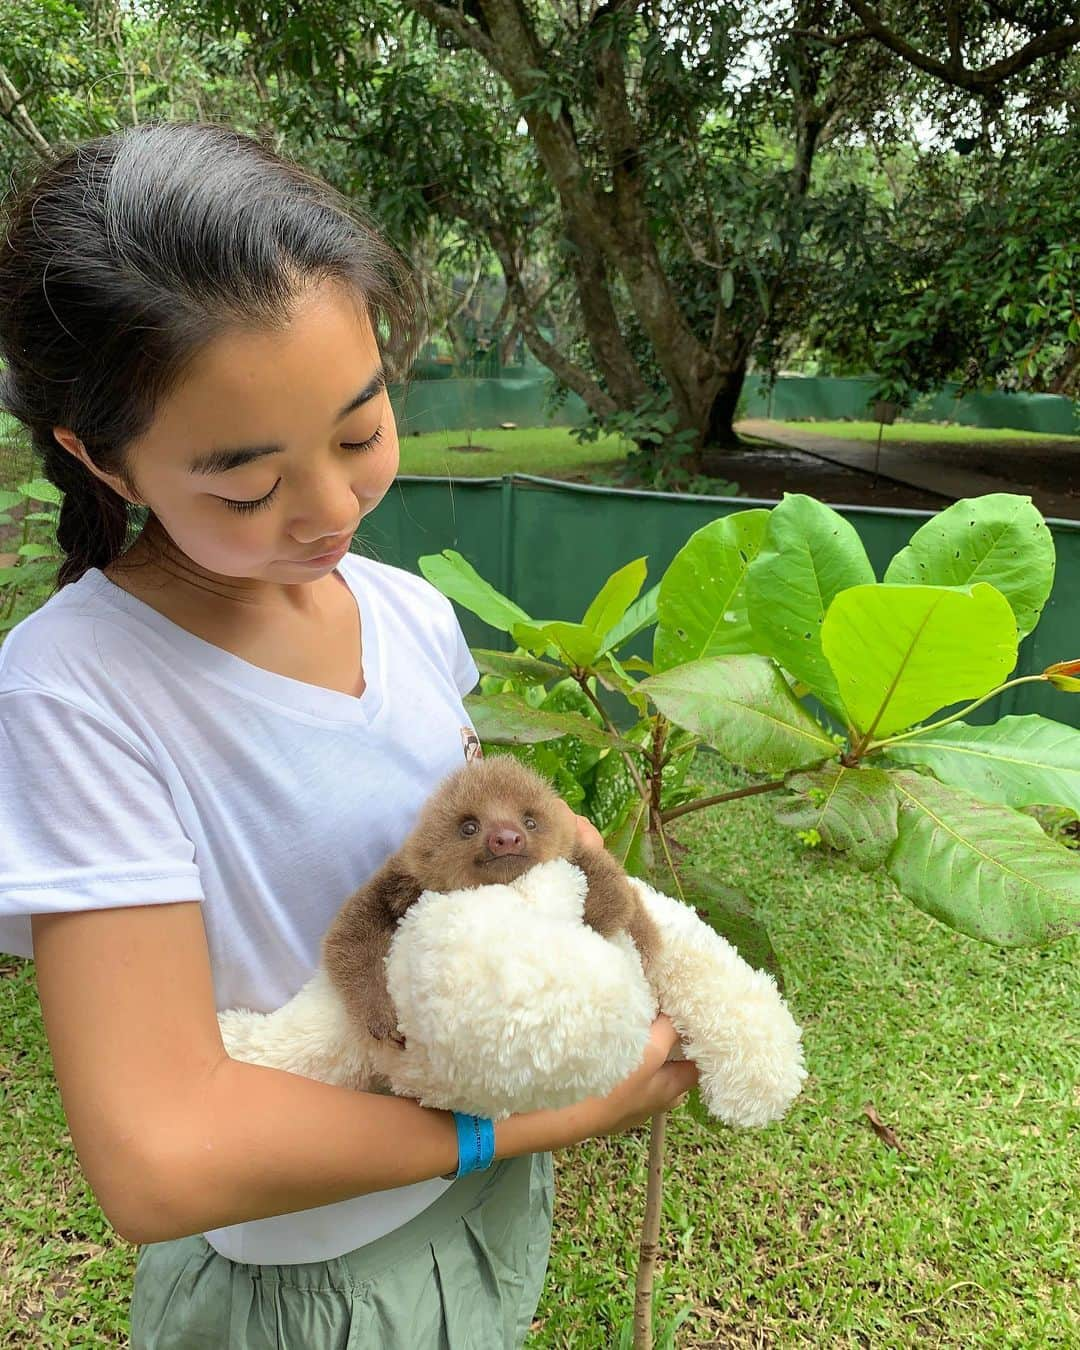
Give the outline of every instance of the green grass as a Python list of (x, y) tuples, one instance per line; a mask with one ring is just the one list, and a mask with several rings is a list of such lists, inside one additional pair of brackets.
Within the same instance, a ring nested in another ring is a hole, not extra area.
[[(606, 435), (595, 442), (579, 443), (565, 426), (511, 430), (485, 429), (473, 431), (452, 430), (411, 436), (402, 434), (400, 439), (401, 455), (400, 472), (406, 474), (459, 477), (494, 476), (515, 472), (546, 476), (580, 473), (587, 476), (595, 470), (606, 470), (622, 462), (633, 447), (620, 437)], [(470, 443), (490, 448), (486, 451), (454, 452), (449, 447)]]
[[(1080, 447), (1080, 436), (1061, 434), (1047, 434), (1008, 428), (996, 429), (947, 424), (898, 421), (883, 428), (883, 441), (942, 443), (984, 443), (1002, 441), (1060, 441)], [(814, 433), (847, 439), (878, 440), (879, 423), (871, 421), (821, 421), (809, 419), (797, 419), (784, 425), (804, 427)]]
[[(1043, 951), (998, 951), (956, 935), (901, 900), (887, 881), (803, 847), (793, 835), (772, 825), (767, 796), (684, 818), (675, 831), (707, 867), (750, 894), (766, 916), (786, 971), (787, 996), (803, 1029), (811, 1077), (785, 1122), (746, 1133), (698, 1123), (683, 1109), (671, 1119), (659, 1293), (661, 1322), (688, 1310), (674, 1341), (678, 1347), (1017, 1347), (1080, 1345), (1080, 1223), (1075, 1142), (1080, 1120), (1080, 941), (1070, 939)], [(0, 1163), (6, 1219), (0, 1259), (0, 1346), (122, 1345), (134, 1251), (111, 1235), (78, 1173), (51, 1076), (28, 964), (12, 961), (0, 983), (0, 1087), (6, 1098)], [(646, 1130), (557, 1154), (557, 1207), (552, 1259), (532, 1345), (545, 1350), (614, 1350), (630, 1314), (645, 1183)], [(695, 776), (708, 792), (739, 781), (711, 756), (698, 759)], [(873, 1133), (861, 1109), (868, 1100), (897, 1134), (906, 1151), (893, 1152)]]

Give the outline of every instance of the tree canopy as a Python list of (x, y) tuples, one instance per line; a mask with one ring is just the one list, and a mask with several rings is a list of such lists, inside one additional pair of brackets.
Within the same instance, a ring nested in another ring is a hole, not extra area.
[(92, 133), (151, 116), (222, 119), (266, 137), (357, 198), (430, 279), (428, 307), (445, 317), (460, 301), (465, 279), (496, 266), (506, 285), (499, 325), (519, 332), (564, 388), (580, 394), (597, 423), (666, 432), (703, 464), (732, 439), (731, 422), (748, 366), (774, 371), (797, 355), (840, 369), (877, 369), (885, 391), (902, 398), (948, 377), (1072, 391), (1077, 377), (1076, 254), (1080, 213), (1069, 192), (1080, 31), (1073, 6), (1050, 3), (863, 4), (862, 0), (764, 0), (754, 5), (668, 0), (314, 0), (265, 6), (257, 0), (19, 0), (0, 40), (0, 108), (8, 166)]

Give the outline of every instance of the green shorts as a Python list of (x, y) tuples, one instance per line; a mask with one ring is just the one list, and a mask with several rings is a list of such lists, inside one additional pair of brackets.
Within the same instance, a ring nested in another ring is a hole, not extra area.
[(424, 1211), (394, 1231), (334, 1260), (290, 1265), (253, 1265), (233, 1262), (217, 1253), (201, 1235), (143, 1246), (137, 1263), (131, 1312), (131, 1350), (391, 1350), (517, 1350), (524, 1342), (541, 1295), (549, 1255), (553, 1199), (553, 1170), (550, 1152), (507, 1159), (458, 1181)]

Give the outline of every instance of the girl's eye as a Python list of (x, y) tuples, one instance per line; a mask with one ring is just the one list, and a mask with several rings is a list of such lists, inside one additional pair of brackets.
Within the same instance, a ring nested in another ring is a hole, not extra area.
[(263, 498), (247, 501), (224, 498), (219, 498), (227, 507), (239, 513), (250, 513), (267, 506), (275, 495), (281, 480), (279, 479), (271, 490)]
[[(271, 490), (262, 498), (247, 501), (224, 498), (219, 498), (228, 508), (239, 513), (250, 513), (269, 505), (275, 495), (281, 480), (279, 479)], [(357, 443), (341, 443), (343, 449), (359, 451), (364, 451), (372, 448), (381, 441), (384, 433), (384, 428), (381, 424), (367, 440)]]
[(342, 443), (342, 448), (360, 451), (364, 451), (372, 448), (380, 442), (384, 433), (384, 427), (381, 423), (367, 440), (357, 443)]

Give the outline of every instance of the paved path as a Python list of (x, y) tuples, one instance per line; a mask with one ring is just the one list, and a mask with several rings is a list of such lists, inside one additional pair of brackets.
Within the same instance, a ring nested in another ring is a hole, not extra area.
[[(927, 447), (926, 453), (882, 440), (879, 473), (883, 477), (958, 500), (963, 498), (997, 492), (1021, 493), (1030, 496), (1044, 516), (1076, 519), (1076, 499), (1063, 494), (1017, 485), (1014, 481), (963, 468), (959, 451), (955, 457), (944, 458), (949, 447)], [(877, 451), (876, 440), (849, 440), (815, 433), (811, 424), (793, 424), (761, 419), (745, 419), (737, 425), (744, 434), (782, 443), (844, 466), (873, 473)]]

